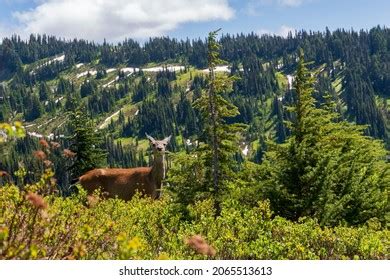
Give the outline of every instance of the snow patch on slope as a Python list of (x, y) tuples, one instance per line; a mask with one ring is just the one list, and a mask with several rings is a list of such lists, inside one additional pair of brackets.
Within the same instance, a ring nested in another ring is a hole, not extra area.
[(244, 149), (242, 149), (242, 152), (244, 156), (247, 156), (249, 151), (248, 145), (245, 145)]
[(158, 72), (162, 71), (167, 70), (171, 72), (173, 72), (180, 71), (185, 69), (185, 67), (180, 65), (176, 65), (178, 66), (160, 66), (148, 68), (143, 68), (142, 71), (147, 72)]
[(115, 79), (111, 81), (106, 84), (103, 85), (103, 88), (107, 87), (111, 85), (117, 81), (119, 80), (119, 76), (115, 76), (117, 77)]
[(88, 73), (92, 75), (96, 75), (97, 73), (98, 72), (94, 69), (93, 69), (77, 74), (76, 77), (78, 79), (84, 76), (88, 75)]
[[(231, 71), (230, 66), (228, 65), (223, 65), (221, 66), (217, 66), (214, 68), (214, 72), (225, 72), (230, 73)], [(201, 71), (204, 71), (202, 72), (209, 73), (209, 69), (205, 69)]]
[(116, 112), (110, 116), (105, 119), (103, 123), (99, 126), (99, 129), (102, 129), (106, 127), (113, 117), (117, 116), (120, 112), (122, 110), (120, 110)]
[(293, 86), (293, 83), (294, 79), (292, 75), (287, 75), (288, 83), (288, 89), (291, 90), (292, 90)]

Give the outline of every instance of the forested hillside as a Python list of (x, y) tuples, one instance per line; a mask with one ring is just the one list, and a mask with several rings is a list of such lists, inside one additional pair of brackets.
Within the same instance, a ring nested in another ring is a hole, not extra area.
[[(101, 45), (81, 40), (65, 41), (44, 35), (31, 36), (26, 42), (16, 36), (4, 39), (0, 47), (0, 75), (2, 83), (0, 89), (0, 121), (23, 121), (30, 136), (18, 142), (15, 151), (2, 158), (1, 168), (11, 173), (17, 169), (17, 163), (21, 161), (28, 162), (27, 155), (37, 148), (35, 144), (41, 135), (68, 145), (70, 130), (68, 123), (70, 113), (83, 103), (87, 115), (95, 120), (95, 126), (102, 130), (100, 134), (105, 138), (102, 146), (110, 151), (109, 166), (121, 165), (134, 166), (144, 161), (145, 145), (134, 145), (136, 140), (142, 141), (145, 131), (158, 137), (170, 134), (174, 134), (173, 151), (185, 149), (197, 139), (202, 128), (197, 111), (191, 107), (191, 102), (196, 99), (206, 83), (207, 45), (204, 40), (184, 41), (167, 38), (151, 39), (143, 45), (131, 40), (115, 45), (105, 43)], [(388, 146), (388, 112), (387, 105), (390, 89), (389, 59), (390, 30), (377, 27), (367, 31), (356, 32), (341, 30), (318, 33), (303, 31), (285, 38), (273, 36), (241, 35), (225, 35), (221, 37), (221, 57), (224, 61), (217, 70), (241, 78), (234, 82), (233, 93), (228, 98), (238, 107), (240, 114), (228, 121), (246, 123), (250, 127), (242, 136), (242, 149), (246, 158), (259, 162), (268, 138), (282, 143), (290, 133), (283, 122), (289, 119), (289, 113), (284, 109), (294, 100), (291, 93), (293, 76), (296, 65), (298, 48), (305, 50), (306, 60), (314, 62), (310, 66), (318, 78), (315, 88), (315, 96), (318, 104), (323, 103), (325, 94), (336, 104), (336, 109), (345, 120), (367, 125), (366, 134), (385, 141)], [(59, 174), (60, 184), (65, 187), (66, 174)]]
[[(278, 258), (326, 259), (345, 258), (383, 259), (389, 257), (389, 175), (388, 157), (390, 117), (390, 29), (375, 27), (368, 31), (341, 30), (320, 32), (301, 31), (286, 37), (250, 34), (223, 35), (215, 42), (216, 33), (211, 33), (207, 40), (179, 40), (167, 37), (151, 39), (142, 44), (130, 39), (117, 44), (99, 44), (82, 40), (67, 41), (45, 35), (33, 35), (26, 41), (16, 36), (3, 39), (0, 48), (0, 143), (0, 160), (1, 208), (5, 215), (0, 222), (1, 257), (6, 258), (176, 258)], [(162, 201), (154, 201), (137, 197), (127, 204), (118, 200), (102, 200), (98, 195), (88, 196), (74, 184), (79, 176), (96, 167), (124, 167), (147, 166), (152, 159), (145, 133), (159, 139), (172, 135), (167, 158), (168, 172)], [(206, 253), (192, 245), (190, 235), (203, 235), (211, 244)], [(57, 225), (68, 228), (71, 234), (59, 231)], [(18, 226), (24, 226), (26, 231), (17, 231)], [(59, 240), (65, 240), (62, 244), (52, 247)], [(78, 216), (80, 223), (69, 218)]]

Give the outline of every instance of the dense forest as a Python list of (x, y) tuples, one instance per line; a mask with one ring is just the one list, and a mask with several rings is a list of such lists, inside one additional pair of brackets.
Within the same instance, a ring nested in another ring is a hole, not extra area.
[[(299, 31), (286, 37), (251, 34), (223, 35), (217, 40), (217, 33), (212, 31), (207, 39), (179, 40), (166, 37), (152, 39), (142, 44), (130, 39), (117, 44), (88, 42), (84, 40), (67, 41), (46, 35), (31, 35), (27, 41), (15, 36), (4, 38), (0, 46), (0, 197), (0, 258), (97, 259), (167, 259), (210, 258), (229, 259), (389, 259), (389, 228), (390, 216), (389, 191), (390, 176), (388, 158), (390, 118), (388, 104), (390, 97), (390, 29), (377, 26), (368, 31), (341, 30), (320, 32)], [(137, 196), (127, 203), (118, 199), (105, 199), (98, 193), (89, 195), (76, 183), (79, 176), (96, 167), (133, 167), (151, 165), (152, 157), (146, 133), (160, 140), (171, 135), (167, 158), (167, 172), (162, 199), (158, 200)]]

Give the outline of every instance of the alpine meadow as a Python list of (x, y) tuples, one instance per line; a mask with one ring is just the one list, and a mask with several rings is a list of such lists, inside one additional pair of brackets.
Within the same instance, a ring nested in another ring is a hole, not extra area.
[(390, 258), (390, 152), (390, 28), (378, 26), (367, 30), (297, 31), (286, 36), (263, 34), (222, 34), (221, 30), (211, 31), (206, 39), (176, 39), (168, 36), (151, 38), (142, 42), (128, 38), (118, 43), (88, 41), (81, 39), (68, 40), (45, 34), (32, 34), (26, 40), (16, 35), (5, 37), (0, 46), (0, 259), (105, 259), (200, 260), (213, 259), (386, 260)]

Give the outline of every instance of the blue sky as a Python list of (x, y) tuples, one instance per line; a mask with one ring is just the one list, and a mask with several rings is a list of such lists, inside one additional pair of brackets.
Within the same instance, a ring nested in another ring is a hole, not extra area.
[(167, 35), (179, 38), (190, 38), (205, 37), (209, 31), (221, 27), (224, 33), (256, 32), (260, 34), (269, 33), (285, 36), (288, 32), (296, 29), (317, 30), (323, 31), (327, 26), (332, 30), (339, 28), (368, 29), (376, 25), (390, 26), (390, 0), (384, 0), (241, 0), (97, 0), (35, 0), (31, 1), (23, 0), (0, 0), (0, 38), (16, 33), (25, 38), (31, 33), (44, 33), (66, 38), (82, 38), (101, 42), (105, 37), (108, 41), (117, 42), (127, 37), (143, 40), (151, 36), (158, 36)]

